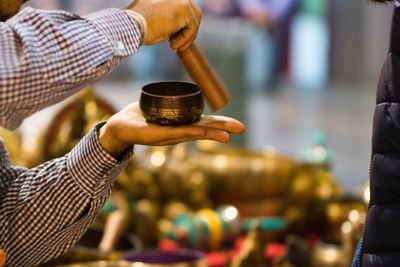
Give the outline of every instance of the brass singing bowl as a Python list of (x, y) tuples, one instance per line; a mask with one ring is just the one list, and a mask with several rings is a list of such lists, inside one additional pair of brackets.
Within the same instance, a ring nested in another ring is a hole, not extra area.
[(213, 149), (205, 149), (199, 148), (195, 155), (188, 160), (197, 170), (201, 170), (206, 176), (211, 177), (215, 188), (220, 189), (216, 195), (219, 201), (228, 203), (239, 200), (272, 198), (282, 196), (287, 190), (297, 166), (297, 162), (291, 158), (272, 151), (260, 152), (241, 148), (220, 146)]
[(185, 82), (174, 81), (168, 82), (162, 82), (152, 83), (144, 86), (142, 89), (139, 102), (142, 113), (146, 120), (152, 123), (168, 126), (178, 126), (197, 122), (200, 118), (204, 108), (204, 102), (202, 92), (196, 84)]

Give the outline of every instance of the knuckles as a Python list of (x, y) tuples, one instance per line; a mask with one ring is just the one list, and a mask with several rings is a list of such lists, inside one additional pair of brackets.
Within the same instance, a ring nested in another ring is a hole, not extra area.
[(176, 3), (178, 10), (182, 11), (183, 12), (188, 12), (190, 10), (191, 6), (189, 0), (178, 0), (180, 1), (176, 1)]

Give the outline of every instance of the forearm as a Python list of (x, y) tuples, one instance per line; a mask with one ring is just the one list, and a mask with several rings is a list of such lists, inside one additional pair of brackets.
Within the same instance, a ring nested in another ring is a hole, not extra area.
[(81, 88), (101, 78), (105, 75), (124, 58), (134, 53), (140, 47), (142, 38), (138, 24), (124, 11), (113, 9), (97, 12), (83, 18), (66, 12), (51, 12), (26, 8), (8, 21), (0, 24), (0, 96), (0, 105), (2, 109), (0, 113), (0, 124), (9, 128), (16, 128), (24, 118), (36, 111), (63, 99), (71, 95)]
[[(5, 249), (7, 257), (7, 266), (31, 266), (52, 258), (64, 252), (80, 238), (89, 226), (108, 197), (116, 177), (126, 165), (132, 154), (132, 149), (123, 156), (121, 161), (117, 161), (102, 149), (98, 141), (98, 130), (99, 126), (90, 133), (68, 154), (64, 157), (47, 162), (33, 169), (22, 171), (12, 181), (5, 195), (0, 201), (0, 247)], [(46, 255), (41, 255), (42, 251), (46, 251)]]

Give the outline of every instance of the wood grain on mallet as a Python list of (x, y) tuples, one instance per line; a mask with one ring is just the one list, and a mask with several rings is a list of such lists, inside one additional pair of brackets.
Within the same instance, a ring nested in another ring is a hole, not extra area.
[(199, 87), (202, 91), (205, 97), (211, 108), (215, 111), (219, 110), (229, 103), (230, 98), (221, 81), (200, 51), (194, 43), (189, 48), (184, 51), (177, 53), (184, 66), (194, 81)]

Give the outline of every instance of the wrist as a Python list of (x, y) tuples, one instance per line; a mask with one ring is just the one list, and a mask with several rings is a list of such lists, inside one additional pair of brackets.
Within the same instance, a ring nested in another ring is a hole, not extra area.
[(141, 33), (141, 43), (143, 44), (147, 34), (147, 29), (148, 29), (146, 20), (144, 17), (144, 16), (137, 12), (129, 9), (125, 9), (125, 10), (131, 18), (133, 18), (139, 25), (139, 26)]
[(110, 126), (109, 123), (107, 123), (100, 128), (99, 135), (99, 142), (102, 147), (104, 150), (106, 152), (112, 156), (117, 159), (121, 158), (121, 157), (125, 151), (128, 147), (128, 145), (126, 145), (118, 139), (114, 132)]

